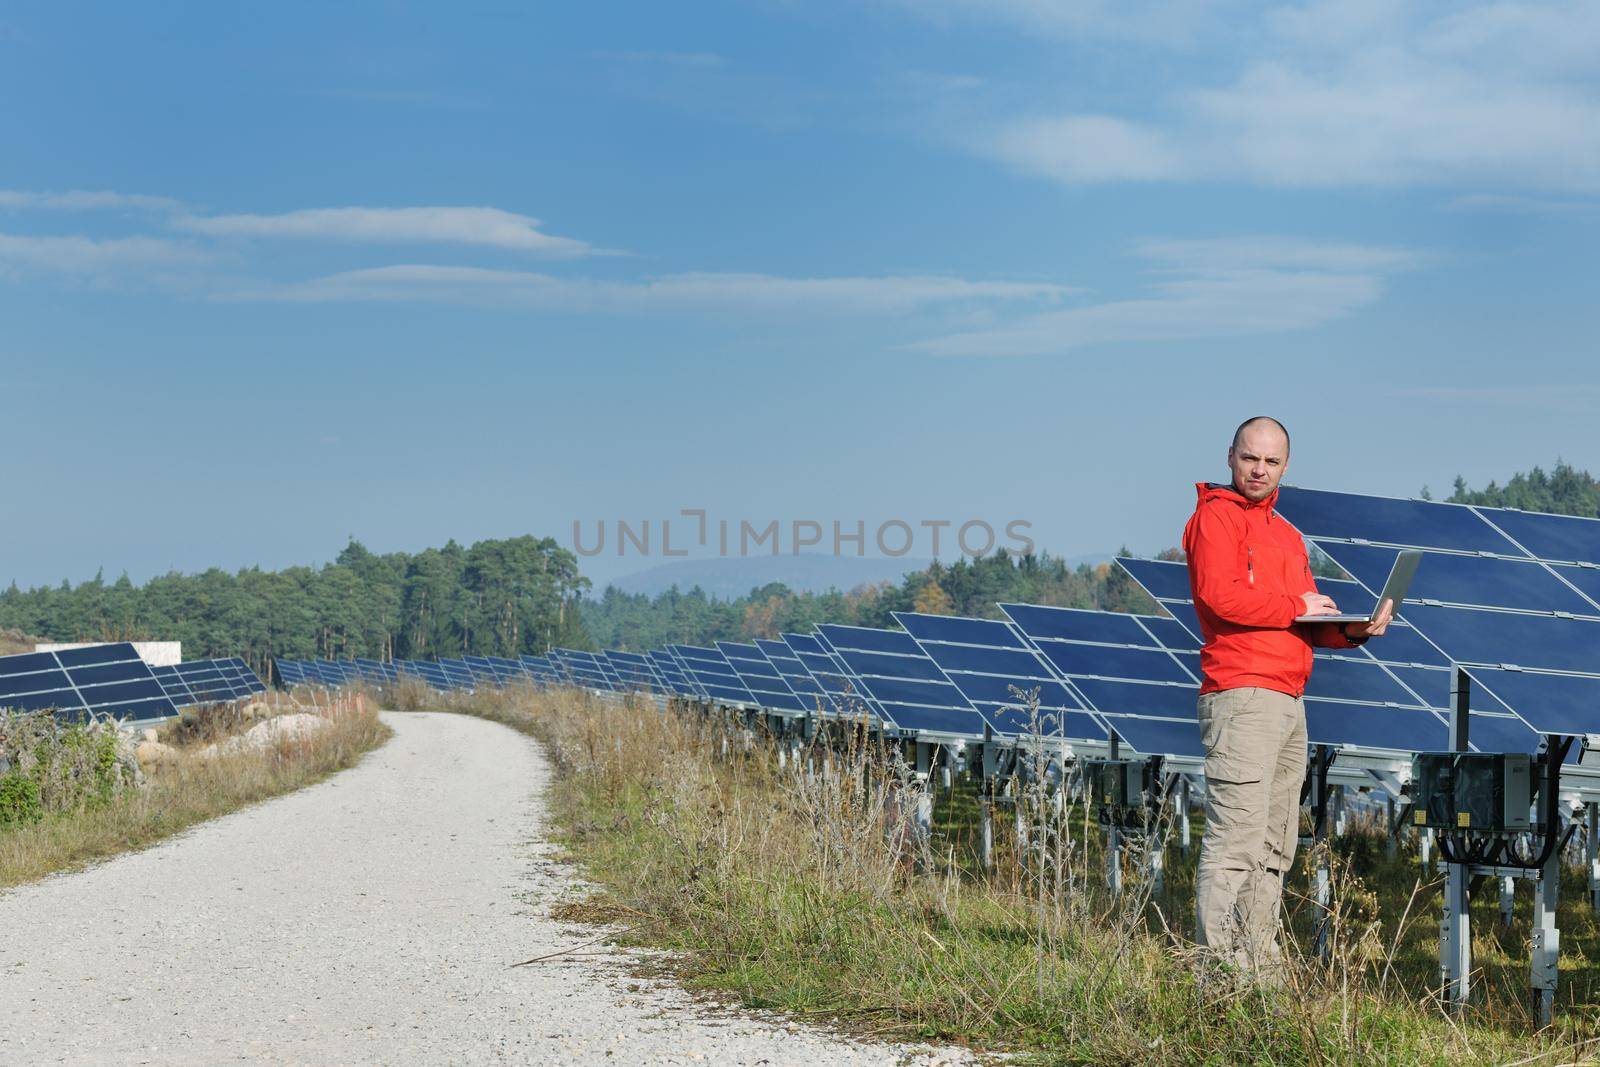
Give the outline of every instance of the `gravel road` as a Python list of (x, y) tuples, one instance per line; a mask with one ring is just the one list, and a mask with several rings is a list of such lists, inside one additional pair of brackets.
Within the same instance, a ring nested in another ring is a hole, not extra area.
[(619, 951), (597, 947), (518, 969), (508, 964), (589, 942), (594, 932), (548, 919), (546, 908), (571, 890), (572, 876), (540, 841), (540, 793), (550, 768), (535, 743), (498, 724), (446, 714), (385, 714), (397, 736), (356, 767), (307, 789), (213, 821), (157, 847), (0, 895), (0, 1063), (319, 1064), (567, 1063), (890, 1064), (946, 1061), (948, 1053), (851, 1042), (786, 1024), (704, 1010), (671, 985), (630, 979)]

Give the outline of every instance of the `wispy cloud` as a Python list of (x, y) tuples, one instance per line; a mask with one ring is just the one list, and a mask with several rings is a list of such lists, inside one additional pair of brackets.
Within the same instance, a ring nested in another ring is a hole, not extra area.
[(16, 190), (0, 190), (0, 209), (72, 212), (111, 211), (126, 210), (164, 212), (180, 210), (183, 206), (181, 202), (171, 198), (104, 191), (74, 190), (55, 192)]
[(1241, 6), (1222, 0), (1035, 0), (887, 0), (891, 6), (902, 8), (925, 19), (948, 24), (969, 21), (1004, 24), (1032, 33), (1060, 37), (1128, 40), (1158, 44), (1175, 44), (1191, 41), (1196, 33), (1213, 21), (1215, 15)]
[(36, 236), (0, 233), (0, 268), (13, 274), (44, 271), (73, 275), (100, 275), (137, 268), (182, 268), (199, 266), (213, 259), (207, 251), (188, 243), (148, 237), (98, 239), (77, 235)]
[[(1318, 0), (1269, 9), (1258, 34), (1240, 35), (1238, 44), (1205, 65), (1179, 65), (1119, 91), (1121, 109), (1047, 109), (972, 124), (955, 136), (970, 149), (1030, 173), (1073, 184), (1115, 181), (1237, 181), (1298, 187), (1475, 185), (1492, 189), (1600, 191), (1600, 81), (1592, 56), (1600, 53), (1600, 6), (1583, 0), (1539, 4), (1497, 2), (1444, 6)], [(1000, 8), (1069, 23), (1106, 15), (1104, 6), (1013, 1)]]
[(413, 207), (391, 208), (347, 207), (297, 210), (281, 214), (186, 215), (174, 220), (180, 228), (214, 237), (377, 243), (438, 243), (491, 247), (551, 258), (572, 258), (606, 253), (584, 241), (547, 234), (538, 219), (491, 207)]
[(1404, 249), (1257, 237), (1143, 242), (1136, 249), (1164, 279), (1152, 285), (1148, 295), (1026, 315), (991, 327), (933, 338), (912, 344), (911, 349), (942, 356), (1018, 356), (1052, 354), (1099, 343), (1175, 340), (1270, 334), (1306, 329), (1346, 316), (1380, 298), (1385, 276), (1420, 264), (1421, 256)]
[(727, 311), (773, 313), (822, 311), (850, 314), (902, 314), (937, 305), (1058, 301), (1075, 290), (1050, 283), (969, 280), (934, 276), (791, 278), (749, 273), (682, 273), (634, 281), (563, 278), (541, 273), (436, 265), (398, 265), (343, 272), (299, 283), (235, 292), (231, 299), (307, 302), (433, 302), (521, 308), (572, 313), (639, 313), (685, 311)]

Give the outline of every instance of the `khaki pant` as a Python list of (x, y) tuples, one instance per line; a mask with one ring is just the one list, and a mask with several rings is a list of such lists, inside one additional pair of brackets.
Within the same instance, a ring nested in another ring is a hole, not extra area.
[(1205, 751), (1206, 821), (1197, 876), (1197, 942), (1220, 958), (1250, 970), (1275, 968), (1281, 958), (1277, 938), (1284, 872), (1289, 869), (1297, 844), (1301, 790), (1306, 771), (1307, 739), (1304, 706), (1300, 699), (1265, 688), (1242, 688), (1201, 695), (1197, 712)]

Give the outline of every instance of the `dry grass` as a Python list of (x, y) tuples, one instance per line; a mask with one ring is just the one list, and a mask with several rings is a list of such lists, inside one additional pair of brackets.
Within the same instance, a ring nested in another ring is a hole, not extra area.
[[(47, 816), (39, 821), (0, 829), (0, 887), (9, 887), (153, 843), (203, 821), (317, 781), (356, 762), (364, 754), (387, 740), (392, 732), (377, 719), (376, 703), (367, 698), (347, 695), (315, 707), (282, 707), (286, 711), (313, 711), (327, 718), (329, 727), (301, 739), (286, 741), (267, 749), (209, 758), (197, 755), (198, 745), (178, 747), (176, 759), (150, 767), (142, 787), (123, 791), (107, 804)], [(206, 740), (221, 736), (217, 730), (205, 730)], [(233, 729), (236, 733), (251, 724), (240, 720)]]
[(1557, 1028), (1536, 1034), (1498, 992), (1487, 1009), (1460, 1023), (1447, 1018), (1428, 994), (1426, 972), (1407, 953), (1431, 940), (1435, 909), (1408, 880), (1396, 900), (1387, 882), (1364, 888), (1346, 871), (1333, 962), (1319, 965), (1299, 952), (1286, 989), (1201, 985), (1184, 936), (1192, 871), (1175, 864), (1165, 894), (1155, 895), (1135, 875), (1120, 900), (1103, 891), (1100, 834), (1080, 806), (1059, 806), (1041, 791), (1019, 795), (1027, 836), (1010, 833), (1010, 810), (1003, 815), (999, 870), (988, 878), (976, 872), (968, 845), (976, 806), (970, 793), (938, 798), (936, 832), (920, 838), (908, 816), (923, 791), (894, 752), (849, 739), (781, 766), (770, 744), (697, 713), (662, 713), (648, 700), (602, 701), (581, 693), (516, 692), (424, 700), (501, 721), (542, 738), (560, 770), (550, 801), (569, 850), (604, 892), (571, 914), (623, 923), (622, 939), (674, 950), (675, 968), (690, 985), (870, 1034), (951, 1041), (1058, 1063), (1566, 1063), (1596, 1055), (1594, 1011), (1566, 1009)]

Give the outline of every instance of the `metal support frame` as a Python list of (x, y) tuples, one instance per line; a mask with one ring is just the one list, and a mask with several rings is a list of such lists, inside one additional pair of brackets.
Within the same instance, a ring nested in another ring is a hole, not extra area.
[(1584, 803), (1585, 831), (1585, 843), (1588, 877), (1588, 889), (1591, 908), (1600, 913), (1600, 802), (1591, 800)]
[(1329, 797), (1328, 770), (1335, 757), (1335, 751), (1329, 745), (1316, 745), (1312, 759), (1310, 780), (1313, 829), (1312, 842), (1312, 856), (1314, 867), (1314, 903), (1317, 915), (1315, 939), (1315, 951), (1320, 958), (1327, 958), (1330, 951), (1331, 919), (1331, 873), (1329, 849), (1325, 847), (1329, 831)]
[(1190, 812), (1191, 802), (1191, 783), (1189, 775), (1182, 775), (1179, 790), (1179, 811), (1178, 815), (1180, 854), (1186, 858), (1190, 855), (1192, 844), (1192, 836)]
[[(1562, 848), (1552, 850), (1544, 866), (1540, 869), (1535, 886), (1531, 942), (1531, 997), (1533, 1011), (1541, 1027), (1549, 1025), (1552, 1019), (1558, 976), (1560, 934), (1557, 924), (1557, 914)], [(1559, 827), (1549, 831), (1559, 833)]]
[(1388, 831), (1385, 845), (1387, 858), (1394, 859), (1397, 853), (1397, 839), (1399, 831), (1399, 827), (1397, 819), (1395, 798), (1391, 795), (1386, 795), (1386, 826)]
[(996, 785), (1000, 769), (997, 749), (994, 743), (992, 726), (985, 724), (979, 764), (980, 782), (980, 804), (979, 851), (980, 864), (985, 873), (993, 873), (996, 867), (994, 848), (994, 813)]
[[(1443, 999), (1452, 1010), (1459, 1014), (1465, 1009), (1471, 994), (1470, 873), (1464, 864), (1447, 864), (1440, 938), (1440, 976)], [(1450, 750), (1464, 753), (1469, 747), (1470, 677), (1458, 666), (1452, 669), (1451, 708), (1449, 727)]]
[[(1107, 822), (1106, 855), (1106, 874), (1108, 887), (1113, 897), (1120, 896), (1122, 889), (1122, 847), (1121, 832), (1114, 817)], [(1114, 760), (1120, 756), (1120, 740), (1116, 731), (1111, 729), (1109, 741), (1109, 757)]]

